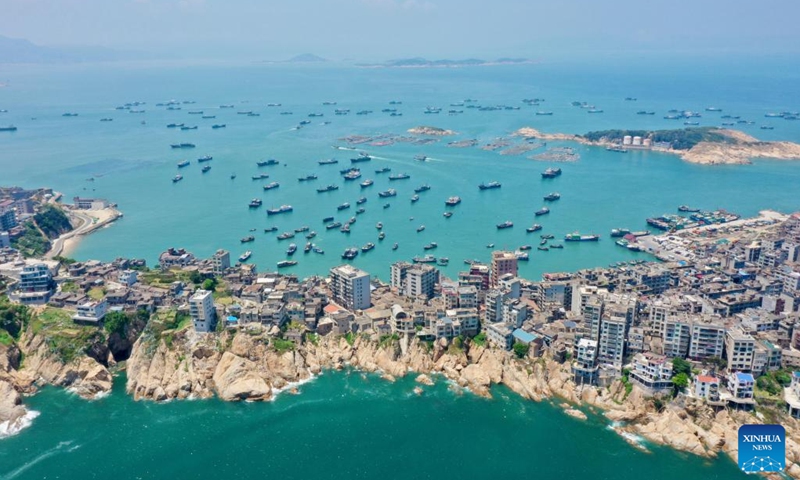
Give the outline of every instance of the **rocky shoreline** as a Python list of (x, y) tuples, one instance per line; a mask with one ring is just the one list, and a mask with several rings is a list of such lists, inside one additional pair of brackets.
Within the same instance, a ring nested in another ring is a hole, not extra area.
[[(480, 396), (491, 398), (491, 385), (504, 385), (525, 399), (536, 401), (556, 399), (565, 413), (580, 420), (586, 418), (586, 409), (600, 413), (615, 424), (615, 430), (632, 443), (631, 434), (683, 451), (706, 457), (727, 454), (735, 461), (737, 454), (737, 429), (740, 424), (761, 422), (751, 413), (712, 409), (698, 400), (680, 397), (657, 410), (654, 402), (635, 386), (628, 395), (623, 382), (617, 381), (608, 388), (583, 387), (573, 384), (568, 366), (549, 359), (517, 359), (512, 353), (468, 343), (461, 349), (442, 343), (428, 344), (402, 337), (398, 340), (383, 341), (365, 336), (354, 336), (350, 342), (342, 336), (313, 337), (298, 347), (283, 351), (275, 350), (272, 333), (257, 324), (238, 331), (199, 335), (190, 328), (163, 332), (158, 339), (138, 338), (126, 363), (127, 377), (126, 391), (136, 400), (162, 401), (181, 399), (218, 397), (226, 401), (267, 401), (279, 392), (311, 379), (325, 370), (340, 370), (351, 367), (362, 371), (379, 373), (388, 381), (414, 374), (419, 394), (440, 375)], [(85, 354), (65, 365), (51, 353), (44, 339), (27, 330), (17, 346), (0, 346), (0, 428), (14, 433), (31, 422), (31, 413), (22, 405), (22, 396), (34, 393), (39, 385), (49, 384), (68, 388), (88, 400), (111, 391), (113, 359), (110, 352), (106, 363)], [(800, 425), (793, 419), (786, 423), (787, 439), (788, 475), (800, 479)]]
[[(751, 164), (753, 159), (794, 160), (800, 160), (800, 144), (786, 141), (779, 141), (773, 142), (761, 141), (740, 131), (724, 129), (719, 129), (714, 131), (728, 138), (730, 142), (702, 142), (698, 143), (688, 150), (681, 150), (655, 147), (650, 150), (664, 153), (678, 155), (681, 159), (690, 163), (707, 165), (742, 164)], [(618, 145), (608, 141), (590, 141), (578, 135), (555, 133), (544, 133), (528, 126), (517, 130), (514, 135), (525, 138), (549, 141), (571, 141), (587, 145), (606, 147)]]

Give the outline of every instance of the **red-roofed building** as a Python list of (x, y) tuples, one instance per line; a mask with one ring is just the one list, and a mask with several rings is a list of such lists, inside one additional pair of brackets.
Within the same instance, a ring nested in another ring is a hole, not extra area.
[(711, 401), (719, 401), (719, 379), (715, 377), (707, 375), (698, 375), (695, 380), (695, 396)]

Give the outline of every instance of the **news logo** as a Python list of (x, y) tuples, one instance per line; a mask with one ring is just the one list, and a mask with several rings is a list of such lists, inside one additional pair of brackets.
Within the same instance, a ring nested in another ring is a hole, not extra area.
[(738, 431), (738, 461), (740, 469), (746, 473), (781, 472), (785, 469), (785, 428), (780, 425), (742, 425)]

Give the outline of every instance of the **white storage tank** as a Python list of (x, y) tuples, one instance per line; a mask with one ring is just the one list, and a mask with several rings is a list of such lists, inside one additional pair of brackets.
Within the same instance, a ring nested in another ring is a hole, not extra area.
[(642, 141), (642, 138), (639, 136), (634, 136), (633, 139), (632, 144), (635, 146), (640, 146)]
[(629, 135), (625, 135), (623, 138), (623, 145), (631, 145), (631, 143), (632, 137)]

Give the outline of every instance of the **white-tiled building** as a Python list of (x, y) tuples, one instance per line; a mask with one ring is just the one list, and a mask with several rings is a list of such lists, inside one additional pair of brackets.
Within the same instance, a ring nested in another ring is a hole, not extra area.
[(331, 289), (334, 301), (338, 303), (342, 306), (350, 310), (367, 310), (371, 305), (370, 276), (367, 272), (346, 264), (330, 269)]
[(205, 290), (198, 290), (189, 298), (190, 313), (194, 327), (197, 332), (208, 332), (214, 330), (216, 323), (216, 314), (213, 302), (213, 292)]

